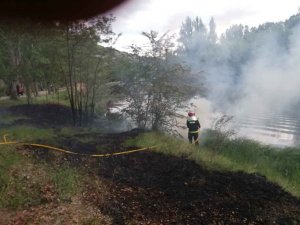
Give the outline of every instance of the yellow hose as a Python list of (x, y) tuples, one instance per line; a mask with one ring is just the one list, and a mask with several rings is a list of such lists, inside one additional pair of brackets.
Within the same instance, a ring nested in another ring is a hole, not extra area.
[(68, 154), (79, 155), (83, 156), (98, 157), (105, 157), (119, 155), (128, 154), (132, 153), (137, 152), (148, 150), (155, 147), (156, 146), (149, 147), (145, 147), (133, 150), (124, 151), (120, 152), (111, 153), (101, 154), (89, 154), (79, 153), (68, 150), (47, 145), (41, 144), (29, 143), (25, 143), (14, 141), (8, 142), (6, 138), (7, 134), (3, 136), (3, 138), (4, 142), (0, 142), (0, 145), (7, 145), (14, 144), (28, 146), (39, 147), (57, 151), (62, 152)]

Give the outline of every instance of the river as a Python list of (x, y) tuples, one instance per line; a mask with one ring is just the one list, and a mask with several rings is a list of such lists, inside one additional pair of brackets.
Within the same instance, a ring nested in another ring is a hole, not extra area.
[[(255, 114), (244, 116), (230, 115), (234, 117), (231, 122), (231, 126), (235, 131), (238, 137), (244, 137), (255, 140), (264, 144), (266, 144), (281, 147), (289, 147), (296, 146), (300, 144), (300, 117), (295, 110), (294, 112), (276, 113), (267, 113)], [(196, 112), (198, 118), (202, 126), (202, 131), (207, 128), (212, 128), (213, 121), (217, 118), (221, 118), (222, 114), (217, 112), (213, 109), (212, 105), (208, 100), (201, 98), (193, 98), (190, 103), (192, 110)], [(184, 134), (185, 138), (188, 134)]]
[(266, 144), (274, 145), (282, 147), (291, 146), (296, 146), (300, 144), (300, 118), (294, 113), (285, 113), (283, 114), (260, 114), (246, 117), (238, 121), (238, 127), (239, 125), (238, 133), (243, 136), (259, 141)]
[[(300, 145), (300, 117), (294, 112), (290, 112), (288, 113), (275, 114), (273, 113), (255, 114), (241, 117), (233, 115), (233, 119), (229, 125), (234, 129), (237, 137), (244, 137), (258, 141), (264, 144), (272, 145), (280, 147), (286, 147)], [(198, 97), (195, 97), (188, 103), (190, 110), (194, 111), (201, 124), (200, 139), (206, 129), (211, 129), (216, 118), (220, 118), (222, 114), (213, 108), (212, 103), (206, 99)], [(188, 132), (186, 128), (186, 117), (178, 118), (179, 127), (175, 129), (186, 141)], [(126, 120), (118, 132), (132, 129), (134, 127), (133, 123)], [(114, 112), (120, 112), (126, 105), (125, 103), (121, 103), (111, 109)], [(187, 117), (188, 109), (177, 112), (180, 114)]]

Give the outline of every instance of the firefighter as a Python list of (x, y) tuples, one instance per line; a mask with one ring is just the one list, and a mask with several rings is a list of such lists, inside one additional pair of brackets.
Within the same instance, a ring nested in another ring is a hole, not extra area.
[(196, 117), (194, 112), (189, 112), (188, 115), (187, 122), (187, 126), (189, 130), (188, 133), (188, 138), (190, 143), (194, 142), (192, 141), (194, 140), (196, 146), (199, 142), (198, 141), (199, 130), (201, 126), (197, 118)]

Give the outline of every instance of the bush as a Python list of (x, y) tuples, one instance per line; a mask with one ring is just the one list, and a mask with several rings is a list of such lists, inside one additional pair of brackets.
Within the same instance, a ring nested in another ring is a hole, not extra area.
[(213, 123), (211, 127), (211, 129), (205, 130), (202, 135), (202, 144), (206, 147), (214, 151), (215, 152), (220, 152), (222, 148), (226, 143), (228, 141), (234, 136), (236, 132), (234, 130), (230, 125), (230, 121), (234, 118), (229, 116), (224, 115), (216, 118)]

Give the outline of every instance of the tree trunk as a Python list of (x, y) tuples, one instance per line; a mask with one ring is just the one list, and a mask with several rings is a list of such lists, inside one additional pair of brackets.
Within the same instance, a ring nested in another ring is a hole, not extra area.
[(28, 104), (32, 104), (32, 100), (31, 89), (29, 82), (25, 82), (24, 84), (26, 93), (27, 103)]
[(38, 97), (39, 96), (38, 87), (38, 82), (34, 81), (34, 85), (33, 83), (34, 87), (34, 91), (35, 97)]
[[(68, 79), (66, 84), (68, 84), (69, 90), (68, 88), (71, 110), (72, 112), (73, 124), (75, 127), (77, 123), (77, 116), (76, 105), (74, 97), (73, 80), (73, 74), (72, 61), (70, 45), (69, 29), (69, 25), (67, 25), (66, 30), (67, 53), (68, 67)], [(76, 85), (75, 88), (76, 90)]]
[(13, 81), (12, 81), (9, 87), (9, 92), (10, 98), (15, 100), (18, 99), (17, 88), (16, 89), (17, 82)]

